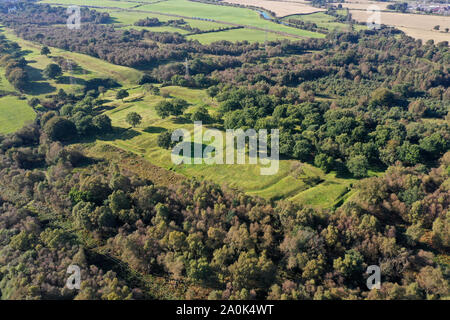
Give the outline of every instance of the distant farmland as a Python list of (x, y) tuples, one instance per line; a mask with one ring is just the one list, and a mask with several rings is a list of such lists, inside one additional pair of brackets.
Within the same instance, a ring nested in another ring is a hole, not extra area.
[[(429, 15), (409, 14), (385, 12), (380, 12), (381, 23), (389, 26), (393, 26), (403, 31), (408, 35), (415, 38), (425, 40), (432, 39), (437, 42), (446, 41), (450, 41), (450, 33), (441, 32), (433, 29), (434, 26), (439, 25), (441, 31), (446, 28), (450, 28), (450, 17), (446, 16)], [(362, 22), (366, 22), (369, 16), (369, 12), (358, 10), (349, 10), (354, 20)]]
[[(127, 0), (116, 1), (84, 0), (45, 0), (41, 3), (85, 6), (93, 8), (99, 11), (107, 11), (114, 20), (114, 23), (132, 25), (138, 20), (147, 17), (156, 17), (162, 21), (166, 21), (170, 19), (184, 19), (189, 25), (205, 30), (215, 31), (221, 27), (234, 27), (239, 26), (243, 28), (231, 32), (214, 32), (215, 40), (225, 40), (236, 41), (240, 40), (259, 41), (281, 39), (298, 39), (310, 37), (315, 38), (324, 38), (323, 34), (291, 27), (262, 18), (256, 10), (229, 6), (221, 6), (184, 0), (168, 0), (155, 2)], [(214, 34), (193, 37), (205, 43), (210, 43), (213, 35)], [(163, 30), (161, 28), (154, 31), (177, 31), (172, 28)], [(152, 31), (152, 26), (144, 28)], [(274, 2), (280, 4), (287, 4), (284, 2)], [(313, 12), (304, 10), (296, 12)], [(321, 11), (321, 9), (314, 9), (313, 11)], [(292, 11), (285, 14), (292, 14)]]
[(235, 4), (247, 5), (259, 7), (271, 11), (275, 13), (277, 17), (282, 17), (295, 14), (307, 14), (317, 12), (324, 11), (324, 9), (312, 7), (308, 2), (301, 2), (283, 1), (261, 0), (227, 0), (223, 2)]
[(374, 5), (378, 6), (381, 10), (385, 10), (387, 9), (387, 5), (394, 3), (392, 2), (381, 2), (377, 1), (359, 0), (346, 0), (346, 2), (341, 4), (343, 8), (346, 8), (360, 10), (364, 10), (365, 12), (369, 6)]

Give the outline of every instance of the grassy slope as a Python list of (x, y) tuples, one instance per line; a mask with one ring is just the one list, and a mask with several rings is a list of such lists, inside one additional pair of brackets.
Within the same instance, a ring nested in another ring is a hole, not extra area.
[[(115, 101), (109, 104), (114, 108), (106, 112), (111, 118), (115, 127), (130, 128), (124, 119), (129, 112), (137, 112), (144, 118), (140, 126), (115, 135), (111, 135), (101, 138), (98, 142), (98, 146), (109, 144), (131, 152), (146, 159), (156, 165), (184, 175), (200, 178), (206, 178), (221, 184), (227, 184), (244, 190), (250, 194), (259, 196), (269, 199), (275, 199), (288, 198), (298, 203), (302, 203), (314, 206), (331, 207), (347, 193), (350, 186), (355, 180), (351, 179), (338, 178), (333, 174), (325, 174), (319, 169), (308, 165), (304, 165), (304, 171), (307, 176), (315, 175), (323, 179), (322, 183), (313, 187), (306, 185), (302, 178), (295, 178), (291, 173), (292, 160), (281, 160), (278, 174), (271, 176), (264, 176), (260, 174), (260, 165), (208, 165), (204, 164), (198, 165), (173, 165), (170, 150), (165, 150), (158, 147), (157, 142), (158, 134), (163, 131), (184, 128), (190, 131), (192, 136), (193, 128), (193, 123), (177, 123), (176, 119), (160, 119), (156, 114), (154, 106), (164, 98), (143, 93), (139, 87), (130, 91), (130, 97), (123, 102)], [(163, 88), (162, 91), (166, 91), (173, 97), (179, 97), (187, 100), (191, 105), (187, 112), (199, 104), (209, 103), (214, 110), (214, 102), (206, 95), (205, 91), (172, 86)], [(111, 92), (107, 99), (114, 99)]]
[[(113, 78), (120, 83), (126, 86), (137, 82), (142, 73), (134, 69), (126, 67), (114, 65), (105, 61), (87, 55), (70, 52), (56, 48), (50, 47), (51, 52), (50, 56), (61, 56), (76, 61), (85, 71), (81, 74), (71, 75), (75, 78), (78, 78), (83, 80), (87, 80), (98, 77), (109, 77)], [(9, 40), (16, 42), (20, 45), (23, 51), (28, 52), (25, 56), (30, 66), (40, 72), (50, 63), (54, 63), (51, 58), (40, 54), (42, 46), (39, 44), (24, 40), (18, 37), (10, 30), (6, 30), (4, 33)], [(54, 88), (53, 92), (62, 88), (69, 92), (73, 87), (70, 83), (66, 84), (61, 84), (51, 80), (43, 79), (37, 75), (41, 79), (36, 82), (47, 83)], [(44, 96), (47, 92), (42, 93), (36, 92), (37, 95)], [(65, 73), (64, 76), (70, 76), (70, 73)]]
[[(44, 79), (42, 76), (42, 71), (48, 64), (53, 62), (51, 58), (40, 54), (41, 45), (21, 39), (14, 35), (11, 30), (7, 30), (2, 33), (10, 40), (18, 43), (26, 54), (24, 56), (29, 63), (28, 71), (33, 82), (28, 91), (22, 95), (29, 99), (32, 97), (45, 98), (46, 95), (56, 93), (58, 89), (63, 89), (69, 93), (82, 87), (68, 83), (58, 83), (53, 80)], [(125, 86), (131, 86), (138, 80), (141, 75), (139, 71), (129, 68), (114, 65), (101, 60), (86, 55), (69, 52), (51, 47), (51, 55), (56, 56), (62, 56), (75, 61), (81, 66), (86, 73), (82, 74), (73, 75), (73, 78), (87, 80), (96, 77), (111, 77), (120, 83)], [(36, 115), (32, 108), (29, 107), (26, 100), (20, 100), (15, 96), (7, 96), (0, 99), (0, 133), (10, 133), (19, 129), (25, 124), (34, 120)], [(0, 90), (18, 93), (10, 83), (6, 79), (4, 75), (4, 69), (0, 67)], [(68, 72), (62, 76), (71, 76)]]

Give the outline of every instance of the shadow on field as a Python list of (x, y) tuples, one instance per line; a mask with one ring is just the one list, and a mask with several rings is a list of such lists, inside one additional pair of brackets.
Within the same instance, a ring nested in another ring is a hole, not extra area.
[[(192, 160), (198, 158), (203, 158), (203, 155), (206, 147), (209, 147), (206, 145), (193, 142), (184, 141), (177, 144), (180, 149), (180, 156), (184, 156), (184, 152), (182, 151), (186, 148), (188, 150), (190, 145), (190, 153), (191, 151), (190, 158)], [(196, 156), (195, 152), (197, 148), (200, 150), (199, 146), (200, 148), (201, 146), (201, 153)]]
[(48, 83), (46, 82), (32, 82), (25, 88), (24, 93), (32, 95), (36, 95), (47, 94), (54, 92), (56, 89), (56, 87), (54, 87)]
[(26, 71), (28, 75), (30, 81), (42, 81), (46, 80), (43, 76), (41, 70), (27, 65), (25, 68)]
[(177, 118), (173, 118), (172, 122), (175, 124), (184, 124), (191, 123), (193, 122), (189, 119), (182, 117), (175, 117)]
[(147, 133), (161, 133), (167, 131), (167, 129), (162, 127), (153, 126), (149, 126), (142, 130)]
[(56, 82), (59, 84), (70, 84), (75, 85), (73, 84), (80, 85), (85, 85), (86, 83), (87, 82), (83, 79), (74, 77), (66, 76), (62, 76), (58, 78)]
[(140, 133), (135, 130), (131, 128), (125, 129), (127, 128), (114, 127), (113, 128), (112, 132), (107, 133), (100, 135), (89, 137), (86, 138), (81, 141), (85, 143), (94, 142), (97, 140), (103, 141), (107, 141), (124, 140), (122, 141), (130, 140), (137, 136), (141, 135), (141, 133)]

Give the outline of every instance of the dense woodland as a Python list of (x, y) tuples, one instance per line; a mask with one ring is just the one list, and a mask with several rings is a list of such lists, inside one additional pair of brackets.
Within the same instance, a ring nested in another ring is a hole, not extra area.
[[(441, 298), (448, 296), (448, 268), (442, 259), (449, 248), (450, 198), (448, 182), (450, 159), (449, 151), (440, 159), (437, 168), (391, 166), (384, 176), (362, 180), (356, 187), (359, 192), (358, 200), (344, 205), (331, 214), (281, 201), (275, 205), (208, 182), (187, 181), (170, 188), (161, 187), (120, 170), (118, 163), (86, 158), (82, 151), (54, 140), (36, 124), (1, 139), (0, 167), (1, 221), (0, 290), (4, 299), (32, 298), (101, 299), (150, 298), (152, 292), (141, 278), (149, 274), (181, 281), (186, 287), (182, 294), (185, 298), (236, 299), (342, 299), (355, 298), (384, 299), (408, 299)], [(82, 291), (75, 293), (64, 288), (66, 267), (74, 261), (83, 267)], [(383, 288), (378, 291), (368, 291), (365, 286), (365, 268), (371, 264), (379, 264), (383, 271)], [(119, 268), (111, 257), (127, 264), (131, 270)]]
[[(225, 128), (280, 128), (281, 153), (285, 157), (311, 163), (325, 170), (362, 179), (354, 186), (358, 196), (334, 209), (322, 210), (295, 205), (287, 201), (267, 201), (209, 181), (184, 180), (169, 187), (154, 184), (150, 179), (139, 177), (120, 165), (120, 155), (114, 160), (91, 158), (86, 154), (86, 141), (114, 130), (110, 119), (99, 111), (101, 89), (119, 86), (110, 79), (94, 79), (85, 84), (85, 90), (78, 95), (59, 92), (38, 103), (42, 106), (36, 122), (12, 134), (0, 137), (0, 298), (5, 299), (136, 299), (163, 298), (258, 299), (449, 299), (450, 197), (450, 131), (449, 126), (450, 88), (450, 55), (448, 43), (423, 43), (392, 29), (330, 34), (324, 39), (269, 42), (265, 44), (221, 41), (207, 45), (187, 40), (179, 34), (117, 29), (107, 24), (108, 16), (83, 8), (83, 17), (88, 24), (76, 32), (53, 26), (61, 23), (58, 8), (27, 3), (19, 13), (8, 13), (3, 3), (0, 8), (0, 22), (15, 30), (19, 36), (42, 44), (91, 55), (113, 63), (142, 69), (147, 73), (140, 82), (155, 91), (154, 83), (203, 88), (220, 103), (218, 111), (211, 115), (200, 108), (191, 120), (205, 119)], [(0, 65), (6, 69), (8, 79), (19, 91), (27, 87), (26, 64), (18, 45), (0, 38)], [(74, 262), (82, 268), (82, 287), (79, 292), (64, 287), (67, 267)], [(366, 267), (375, 264), (383, 270), (382, 289), (369, 291), (366, 286)], [(159, 116), (179, 115), (185, 102), (175, 101), (158, 105)], [(365, 178), (372, 168), (386, 170), (383, 175)], [(188, 57), (191, 77), (186, 77), (183, 62)], [(117, 149), (105, 146), (105, 151), (121, 154)], [(55, 65), (64, 68), (63, 61), (55, 61)]]

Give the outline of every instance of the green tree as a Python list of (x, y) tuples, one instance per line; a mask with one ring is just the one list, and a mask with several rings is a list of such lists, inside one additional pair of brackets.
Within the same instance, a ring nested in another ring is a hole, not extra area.
[(101, 133), (109, 132), (112, 131), (111, 119), (106, 115), (102, 114), (94, 117), (93, 116), (92, 123), (97, 130)]
[(201, 121), (204, 123), (210, 123), (211, 121), (211, 117), (209, 114), (208, 109), (204, 106), (198, 106), (193, 112), (191, 116), (191, 120), (194, 121)]
[(186, 100), (179, 98), (175, 98), (172, 102), (172, 108), (170, 114), (174, 116), (178, 116), (182, 115), (187, 108), (189, 104), (188, 103)]
[(123, 89), (122, 89), (118, 91), (116, 95), (116, 99), (121, 99), (123, 102), (123, 99), (129, 96), (129, 94), (127, 90)]
[(52, 64), (47, 65), (43, 72), (45, 77), (49, 79), (54, 79), (62, 75), (62, 70), (60, 66), (52, 63)]
[(45, 123), (43, 130), (47, 135), (51, 139), (55, 141), (67, 141), (72, 139), (76, 137), (77, 133), (76, 127), (73, 122), (62, 117), (56, 116), (53, 117)]
[(21, 91), (23, 91), (27, 85), (28, 81), (28, 75), (26, 71), (24, 69), (20, 68), (13, 68), (9, 73), (7, 77), (8, 81), (17, 89)]
[(50, 54), (51, 53), (50, 49), (46, 46), (44, 46), (43, 48), (42, 46), (41, 53), (40, 51), (41, 55), (46, 55), (46, 56)]
[(447, 212), (446, 214), (441, 217), (438, 218), (434, 221), (432, 231), (433, 229), (433, 237), (432, 235), (433, 242), (437, 247), (442, 249), (446, 248), (450, 248), (450, 212)]
[(40, 101), (38, 98), (32, 97), (34, 98), (31, 98), (28, 102), (29, 105), (34, 108), (38, 105), (39, 105)]
[(207, 283), (211, 278), (213, 275), (213, 271), (208, 262), (206, 258), (203, 257), (198, 260), (192, 260), (189, 262), (188, 273), (188, 277), (197, 282), (203, 283)]
[(315, 157), (314, 162), (315, 166), (319, 167), (320, 168), (326, 172), (328, 172), (333, 168), (334, 164), (334, 159), (330, 156), (327, 155), (323, 153), (320, 153)]
[(392, 106), (394, 105), (396, 101), (396, 97), (394, 93), (388, 89), (386, 88), (377, 88), (373, 93), (371, 97), (370, 104), (370, 105), (374, 107), (381, 106)]
[(130, 124), (132, 127), (136, 127), (137, 126), (141, 123), (142, 119), (142, 118), (138, 113), (134, 112), (131, 112), (127, 114), (126, 118), (126, 122)]
[(363, 267), (364, 259), (362, 255), (356, 249), (351, 249), (345, 252), (344, 258), (340, 257), (333, 261), (333, 265), (334, 269), (338, 271), (349, 278), (357, 274), (359, 275), (358, 279), (363, 273)]
[(169, 101), (165, 100), (158, 103), (155, 107), (155, 108), (157, 115), (163, 119), (164, 119), (170, 116), (173, 108), (172, 103)]
[(414, 165), (418, 163), (419, 163), (421, 157), (420, 156), (420, 148), (418, 145), (412, 144), (408, 141), (405, 141), (402, 145), (397, 148), (397, 151), (398, 157), (404, 164), (409, 165)]
[(113, 213), (118, 214), (121, 210), (126, 209), (130, 209), (131, 205), (129, 197), (121, 190), (117, 190), (112, 193), (109, 197), (109, 205)]
[(360, 178), (365, 177), (367, 176), (369, 163), (366, 157), (362, 155), (358, 155), (353, 157), (352, 157), (348, 160), (346, 165), (350, 173), (352, 173), (355, 177)]
[(306, 161), (310, 160), (313, 152), (313, 148), (311, 144), (308, 140), (302, 139), (298, 141), (294, 144), (293, 151), (293, 156), (301, 161)]
[(159, 147), (166, 149), (170, 149), (171, 148), (173, 144), (172, 139), (172, 133), (168, 131), (165, 131), (158, 135), (157, 142)]

